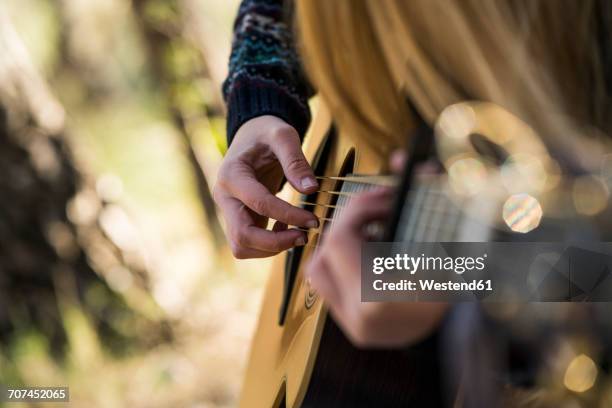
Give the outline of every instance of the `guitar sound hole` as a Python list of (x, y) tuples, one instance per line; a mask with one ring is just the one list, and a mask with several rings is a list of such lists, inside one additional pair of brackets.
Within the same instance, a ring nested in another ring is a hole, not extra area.
[[(355, 154), (354, 150), (350, 150), (345, 159), (340, 171), (336, 176), (344, 177), (353, 172), (355, 165)], [(309, 282), (307, 282), (308, 290), (306, 291), (304, 305), (306, 309), (310, 309), (315, 304), (318, 297), (316, 291), (311, 288)], [(332, 194), (330, 200), (326, 203), (330, 206), (324, 214), (324, 218), (333, 219), (334, 215), (335, 207), (338, 203), (339, 195)], [(333, 183), (333, 187), (328, 189), (332, 191), (342, 191), (343, 181), (339, 180)], [(328, 190), (327, 187), (321, 190)]]
[[(279, 316), (278, 323), (280, 326), (284, 325), (288, 310), (290, 301), (299, 267), (301, 263), (304, 247), (296, 247), (288, 251), (285, 263), (284, 272), (284, 283), (282, 299), (279, 311)], [(336, 138), (335, 129), (332, 127), (321, 144), (316, 154), (312, 164), (315, 174), (323, 174), (328, 160), (333, 142)], [(318, 193), (314, 193), (309, 195), (302, 195), (300, 201), (305, 202), (316, 202)], [(315, 209), (313, 205), (300, 205), (304, 209), (311, 212)], [(315, 297), (309, 307), (311, 307), (317, 297)]]

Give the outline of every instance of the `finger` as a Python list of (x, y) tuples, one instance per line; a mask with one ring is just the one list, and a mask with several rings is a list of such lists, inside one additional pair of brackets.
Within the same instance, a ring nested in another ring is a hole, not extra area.
[(232, 182), (226, 184), (226, 188), (230, 191), (231, 195), (243, 203), (256, 213), (284, 223), (290, 225), (309, 228), (316, 228), (318, 225), (318, 221), (315, 215), (310, 212), (300, 208), (293, 206), (271, 194), (269, 190), (253, 177), (253, 175), (245, 172), (235, 172), (231, 177)]
[[(335, 229), (326, 237), (333, 246), (333, 250), (334, 256), (330, 256), (326, 258), (326, 262), (332, 281), (337, 282), (342, 285), (341, 291), (344, 295), (342, 300), (347, 302), (356, 296), (360, 297), (361, 278), (361, 248), (363, 241), (360, 231), (352, 231), (340, 225), (339, 229)], [(339, 302), (336, 307), (341, 308), (344, 304)], [(324, 241), (323, 244), (324, 248), (329, 248)]]
[(374, 221), (380, 220), (389, 215), (391, 209), (393, 194), (392, 190), (386, 189), (382, 190), (371, 191), (362, 193), (352, 199), (349, 206), (341, 215), (337, 222), (337, 229), (346, 228), (361, 231), (366, 223)]
[(271, 144), (271, 148), (282, 166), (285, 176), (291, 185), (297, 190), (302, 193), (308, 194), (317, 190), (318, 186), (313, 170), (307, 161), (302, 151), (299, 137), (293, 128), (289, 130), (294, 133), (283, 135)]
[(242, 246), (233, 238), (233, 231), (241, 225), (251, 225), (254, 221), (242, 203), (230, 197), (226, 194), (222, 192), (216, 192), (215, 197), (216, 201), (223, 213), (226, 223), (228, 234), (228, 239), (232, 253), (238, 259), (263, 258), (275, 255), (277, 252), (264, 251)]
[(390, 162), (390, 166), (392, 171), (396, 173), (401, 173), (404, 169), (407, 158), (406, 152), (402, 149), (398, 149), (393, 151), (391, 155)]
[(307, 265), (306, 270), (306, 276), (310, 281), (311, 285), (328, 304), (332, 308), (334, 308), (341, 303), (341, 292), (337, 284), (334, 279), (323, 252), (320, 252), (319, 254), (313, 257)]
[(233, 245), (236, 253), (246, 249), (263, 251), (274, 254), (296, 246), (306, 245), (307, 239), (306, 233), (295, 229), (287, 229), (285, 224), (284, 229), (279, 229), (271, 231), (259, 227), (255, 225), (246, 207), (239, 201), (233, 198), (229, 197), (222, 200), (226, 211), (225, 213), (228, 220), (228, 224), (229, 238)]
[(297, 246), (302, 246), (306, 244), (307, 240), (306, 234), (302, 231), (294, 229), (289, 229), (282, 231), (270, 231), (253, 226), (248, 226), (244, 227), (240, 227), (237, 233), (237, 241), (241, 246), (254, 249), (277, 253)]
[(277, 232), (286, 230), (288, 229), (288, 225), (279, 221), (276, 221), (273, 226), (272, 230)]
[(277, 255), (277, 253), (273, 252), (269, 252), (246, 248), (236, 248), (231, 246), (232, 253), (236, 259), (248, 259), (265, 258)]

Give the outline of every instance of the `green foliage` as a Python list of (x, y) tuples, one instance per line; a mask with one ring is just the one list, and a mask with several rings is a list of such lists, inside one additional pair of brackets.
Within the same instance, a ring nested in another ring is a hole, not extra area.
[[(90, 190), (104, 191), (103, 181), (110, 179), (117, 185), (108, 201), (122, 208), (134, 225), (133, 248), (122, 252), (125, 258), (139, 258), (146, 270), (146, 284), (134, 284), (118, 294), (123, 304), (112, 313), (106, 312), (115, 300), (104, 285), (91, 285), (78, 302), (60, 294), (60, 320), (67, 334), (61, 355), (53, 354), (54, 346), (39, 328), (24, 323), (8, 345), (0, 345), (0, 383), (16, 385), (71, 385), (71, 407), (112, 407), (227, 406), (235, 405), (248, 339), (248, 331), (253, 325), (259, 291), (263, 280), (261, 262), (243, 266), (240, 277), (232, 278), (210, 261), (215, 255), (200, 206), (193, 170), (190, 166), (184, 141), (171, 114), (178, 112), (185, 121), (187, 131), (206, 170), (213, 175), (226, 148), (224, 122), (215, 99), (221, 85), (209, 77), (200, 48), (184, 35), (179, 0), (107, 0), (98, 3), (80, 0), (4, 0), (34, 62), (67, 112), (67, 135)], [(195, 0), (204, 19), (221, 15), (223, 19), (215, 22), (215, 46), (229, 48), (231, 23), (237, 0)], [(161, 50), (165, 81), (160, 81), (149, 53), (149, 46), (131, 6), (138, 1), (144, 1), (144, 19), (170, 40)], [(106, 328), (130, 337), (139, 336), (139, 342), (131, 343), (102, 336)], [(93, 315), (104, 315), (104, 325), (97, 325)], [(119, 223), (120, 234), (133, 227)], [(107, 279), (108, 270), (99, 270), (101, 280)], [(26, 317), (14, 316), (17, 321), (27, 322)], [(246, 323), (232, 326), (233, 320)], [(83, 23), (77, 31), (74, 23)]]
[(144, 10), (144, 17), (152, 24), (161, 27), (168, 27), (177, 24), (180, 19), (180, 12), (178, 4), (175, 0), (150, 0), (146, 2)]

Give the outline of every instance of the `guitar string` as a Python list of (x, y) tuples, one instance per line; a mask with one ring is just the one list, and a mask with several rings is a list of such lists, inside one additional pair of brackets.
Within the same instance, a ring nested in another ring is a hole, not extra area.
[(371, 184), (383, 186), (397, 186), (399, 181), (398, 177), (394, 176), (346, 176), (342, 177), (338, 176), (316, 176), (317, 179), (322, 180), (342, 181), (354, 183), (359, 184)]
[[(319, 203), (307, 201), (300, 201), (298, 204), (321, 207), (323, 208), (340, 209), (347, 207), (348, 203), (346, 205), (330, 204)], [(436, 201), (437, 205), (428, 205), (428, 210), (432, 213), (438, 213), (453, 214), (455, 211), (449, 211), (444, 204), (440, 204)], [(406, 204), (409, 204), (418, 201), (419, 194), (420, 188), (415, 190), (408, 190), (407, 195), (413, 192), (417, 192), (417, 197), (412, 197), (407, 199)], [(427, 194), (428, 196), (437, 195), (443, 195), (443, 193), (430, 190)], [(302, 228), (302, 230), (307, 231), (314, 231), (318, 229), (309, 228)], [(319, 220), (332, 221), (331, 218), (320, 217)], [(443, 203), (449, 200), (444, 200)], [(357, 195), (354, 192), (353, 195)]]
[[(313, 239), (309, 240), (309, 242), (317, 242), (314, 244), (307, 243), (303, 246), (310, 248), (316, 249), (321, 245), (321, 241), (323, 237), (329, 233), (329, 227), (323, 223), (319, 228), (315, 229), (296, 228), (302, 231), (314, 234)], [(334, 214), (334, 218), (324, 218), (323, 221), (328, 221), (333, 224), (340, 212), (345, 206), (338, 206), (337, 209), (340, 210), (337, 214)], [(406, 201), (409, 202), (410, 200)]]
[(333, 195), (344, 196), (352, 196), (356, 194), (354, 193), (349, 193), (341, 191), (327, 190), (319, 190), (314, 193), (325, 193)]
[[(410, 211), (414, 213), (420, 212), (420, 216), (417, 228), (411, 227), (412, 233), (408, 232), (408, 237), (403, 238), (413, 242), (419, 242), (425, 239), (425, 233), (434, 234), (434, 230), (441, 232), (445, 232), (440, 224), (444, 224), (448, 221), (460, 219), (459, 212), (454, 206), (448, 207), (450, 203), (448, 200), (442, 200), (438, 197), (435, 199), (431, 196), (438, 195), (436, 191), (431, 190), (424, 194), (428, 196), (427, 201), (431, 204), (431, 200), (434, 199), (434, 205), (427, 205), (417, 198), (424, 195), (418, 193), (416, 197), (407, 198), (406, 207), (410, 207), (417, 203), (417, 211)], [(324, 228), (323, 222), (320, 227), (316, 229), (295, 228), (307, 232), (312, 232), (320, 237), (315, 244), (306, 244), (305, 247), (316, 248), (319, 246), (320, 238), (328, 233)], [(436, 226), (431, 225), (427, 226), (427, 219), (432, 219), (437, 216)], [(324, 222), (328, 221), (332, 224), (337, 218), (322, 218)], [(346, 207), (346, 205), (336, 207), (339, 209)]]
[[(328, 228), (325, 230), (325, 224), (328, 220), (332, 225), (334, 221), (338, 217), (349, 200), (351, 196), (358, 194), (355, 192), (348, 192), (344, 189), (352, 189), (361, 190), (367, 184), (371, 185), (373, 183), (358, 183), (348, 180), (348, 176), (342, 185), (342, 190), (338, 191), (332, 191), (335, 193), (339, 193), (335, 204), (322, 204), (321, 206), (334, 209), (330, 217), (323, 217), (319, 219), (323, 221), (315, 233), (316, 234), (313, 238), (315, 239), (315, 243), (307, 243), (305, 246), (315, 249), (319, 247), (322, 237), (328, 233)], [(352, 176), (351, 180), (355, 180)]]
[[(393, 176), (347, 176), (343, 177), (329, 176), (317, 176), (316, 179), (327, 181), (343, 181), (342, 190), (319, 190), (314, 193), (322, 193), (339, 196), (338, 201), (335, 205), (318, 203), (306, 201), (301, 201), (300, 204), (326, 208), (330, 208), (334, 210), (333, 218), (324, 217), (318, 218), (321, 222), (319, 227), (315, 229), (310, 229), (298, 227), (293, 227), (302, 231), (318, 235), (317, 244), (312, 244), (307, 243), (304, 247), (317, 248), (319, 244), (321, 236), (328, 234), (325, 225), (328, 220), (332, 225), (342, 209), (347, 205), (339, 205), (340, 202), (345, 203), (346, 199), (356, 195), (363, 190), (367, 189), (366, 185), (393, 186), (397, 186), (397, 177)], [(442, 208), (428, 208), (429, 212), (442, 218), (446, 216), (457, 215), (452, 211), (448, 211), (448, 207), (442, 204)], [(347, 187), (351, 188), (351, 184), (355, 184), (356, 191), (348, 192), (343, 189)], [(431, 190), (427, 193), (434, 195), (443, 193)], [(409, 198), (414, 190), (408, 190), (406, 194)], [(406, 205), (415, 199), (412, 196), (412, 200), (408, 198)], [(435, 204), (440, 204), (437, 199)], [(439, 207), (439, 205), (434, 206)]]
[[(336, 203), (335, 205), (331, 204), (318, 203), (310, 201), (299, 201), (298, 204), (309, 206), (315, 206), (325, 208), (338, 209), (346, 207), (346, 205), (340, 206)], [(441, 195), (445, 193), (442, 192), (430, 191), (427, 193), (430, 195), (437, 194)], [(349, 194), (345, 194), (345, 196), (354, 196), (359, 194), (357, 193), (353, 193)], [(418, 190), (407, 190), (407, 195)]]
[(313, 202), (305, 201), (300, 201), (299, 204), (313, 206), (317, 206), (325, 208), (333, 208), (331, 209), (339, 208), (337, 205), (327, 204)]

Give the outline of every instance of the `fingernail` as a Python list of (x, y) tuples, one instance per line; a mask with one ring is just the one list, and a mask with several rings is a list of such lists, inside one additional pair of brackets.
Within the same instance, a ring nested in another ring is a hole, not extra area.
[(318, 186), (318, 184), (314, 178), (310, 177), (305, 177), (301, 179), (301, 184), (302, 188), (307, 189)]
[(297, 238), (295, 242), (295, 246), (302, 246), (306, 244), (306, 240), (304, 236)]
[(311, 228), (317, 228), (319, 224), (317, 220), (311, 220), (306, 223), (306, 227)]

